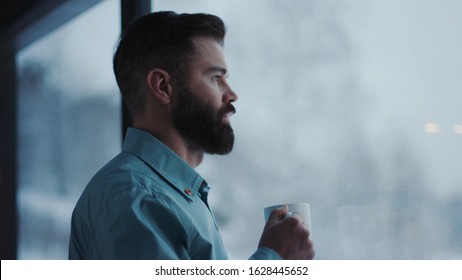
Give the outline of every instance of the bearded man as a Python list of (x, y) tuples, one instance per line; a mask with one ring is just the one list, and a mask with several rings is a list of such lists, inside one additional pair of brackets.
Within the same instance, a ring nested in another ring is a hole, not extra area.
[[(225, 29), (223, 21), (216, 16), (205, 14), (177, 14), (173, 12), (158, 12), (136, 19), (123, 33), (114, 56), (114, 70), (118, 86), (133, 118), (133, 127), (128, 129), (122, 152), (109, 162), (92, 178), (75, 207), (72, 218), (69, 259), (228, 259), (227, 254), (222, 242), (214, 216), (208, 205), (207, 196), (210, 188), (205, 180), (194, 170), (202, 161), (205, 153), (222, 155), (232, 152), (234, 137), (229, 118), (237, 111), (232, 104), (238, 97), (227, 82), (228, 72), (223, 52)], [(309, 237), (309, 232), (298, 214), (288, 215), (287, 206), (273, 211), (264, 229), (257, 249), (250, 259), (312, 259), (314, 255), (313, 245)]]

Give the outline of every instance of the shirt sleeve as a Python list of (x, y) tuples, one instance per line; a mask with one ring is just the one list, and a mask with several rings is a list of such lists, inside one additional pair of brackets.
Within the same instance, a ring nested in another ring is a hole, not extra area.
[(165, 260), (186, 259), (190, 259), (187, 250), (188, 242), (187, 238), (190, 228), (186, 219), (182, 219), (182, 213), (178, 211), (177, 206), (166, 197), (162, 195), (157, 195), (141, 190), (136, 191), (132, 189), (129, 193), (119, 194), (112, 200), (98, 218), (97, 229), (95, 230), (94, 257), (104, 259), (160, 259)]
[(257, 251), (248, 259), (251, 260), (283, 260), (283, 259), (278, 253), (271, 249), (266, 247), (261, 247), (257, 249)]

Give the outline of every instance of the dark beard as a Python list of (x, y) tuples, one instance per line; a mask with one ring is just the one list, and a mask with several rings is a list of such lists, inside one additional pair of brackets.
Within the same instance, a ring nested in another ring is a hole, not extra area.
[(223, 116), (229, 112), (235, 112), (234, 106), (230, 104), (216, 112), (211, 105), (203, 101), (195, 95), (192, 91), (187, 88), (183, 88), (178, 90), (177, 100), (172, 112), (173, 121), (180, 134), (188, 141), (200, 148), (206, 153), (224, 155), (232, 152), (234, 141), (234, 135), (233, 130), (229, 124), (223, 122)]

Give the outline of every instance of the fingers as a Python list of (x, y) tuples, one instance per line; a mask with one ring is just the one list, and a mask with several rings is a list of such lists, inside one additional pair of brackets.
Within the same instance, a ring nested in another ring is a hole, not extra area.
[(288, 227), (287, 230), (289, 231), (297, 234), (299, 238), (305, 239), (309, 239), (310, 233), (308, 228), (304, 222), (303, 221), (301, 216), (297, 214), (293, 214), (285, 217), (283, 222), (287, 223)]
[(288, 213), (289, 207), (286, 205), (272, 211), (268, 219), (268, 220), (267, 224), (271, 224), (279, 221), (283, 219)]
[(289, 222), (295, 226), (301, 225), (303, 224), (304, 226), (304, 223), (302, 215), (298, 212), (289, 212), (285, 215), (284, 220), (289, 220)]
[(307, 255), (307, 259), (311, 260), (314, 259), (315, 255), (315, 251), (313, 242), (310, 240), (308, 240), (308, 246)]
[(313, 243), (309, 238), (310, 233), (300, 214), (296, 212), (292, 213), (288, 213), (288, 207), (284, 206), (271, 212), (270, 216), (263, 232), (258, 246), (271, 248), (275, 251), (284, 259), (313, 259), (315, 254)]
[(303, 217), (300, 212), (294, 211), (296, 212), (288, 212), (285, 216), (285, 218), (290, 217), (295, 217), (303, 221)]

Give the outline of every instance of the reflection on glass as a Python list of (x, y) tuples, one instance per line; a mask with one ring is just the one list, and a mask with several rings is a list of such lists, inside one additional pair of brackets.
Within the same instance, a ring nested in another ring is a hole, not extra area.
[(425, 125), (425, 131), (428, 133), (436, 133), (440, 132), (440, 126), (438, 124), (434, 123), (428, 123), (426, 124)]
[(460, 123), (459, 125), (455, 125), (454, 128), (454, 132), (458, 134), (462, 134), (462, 126)]

